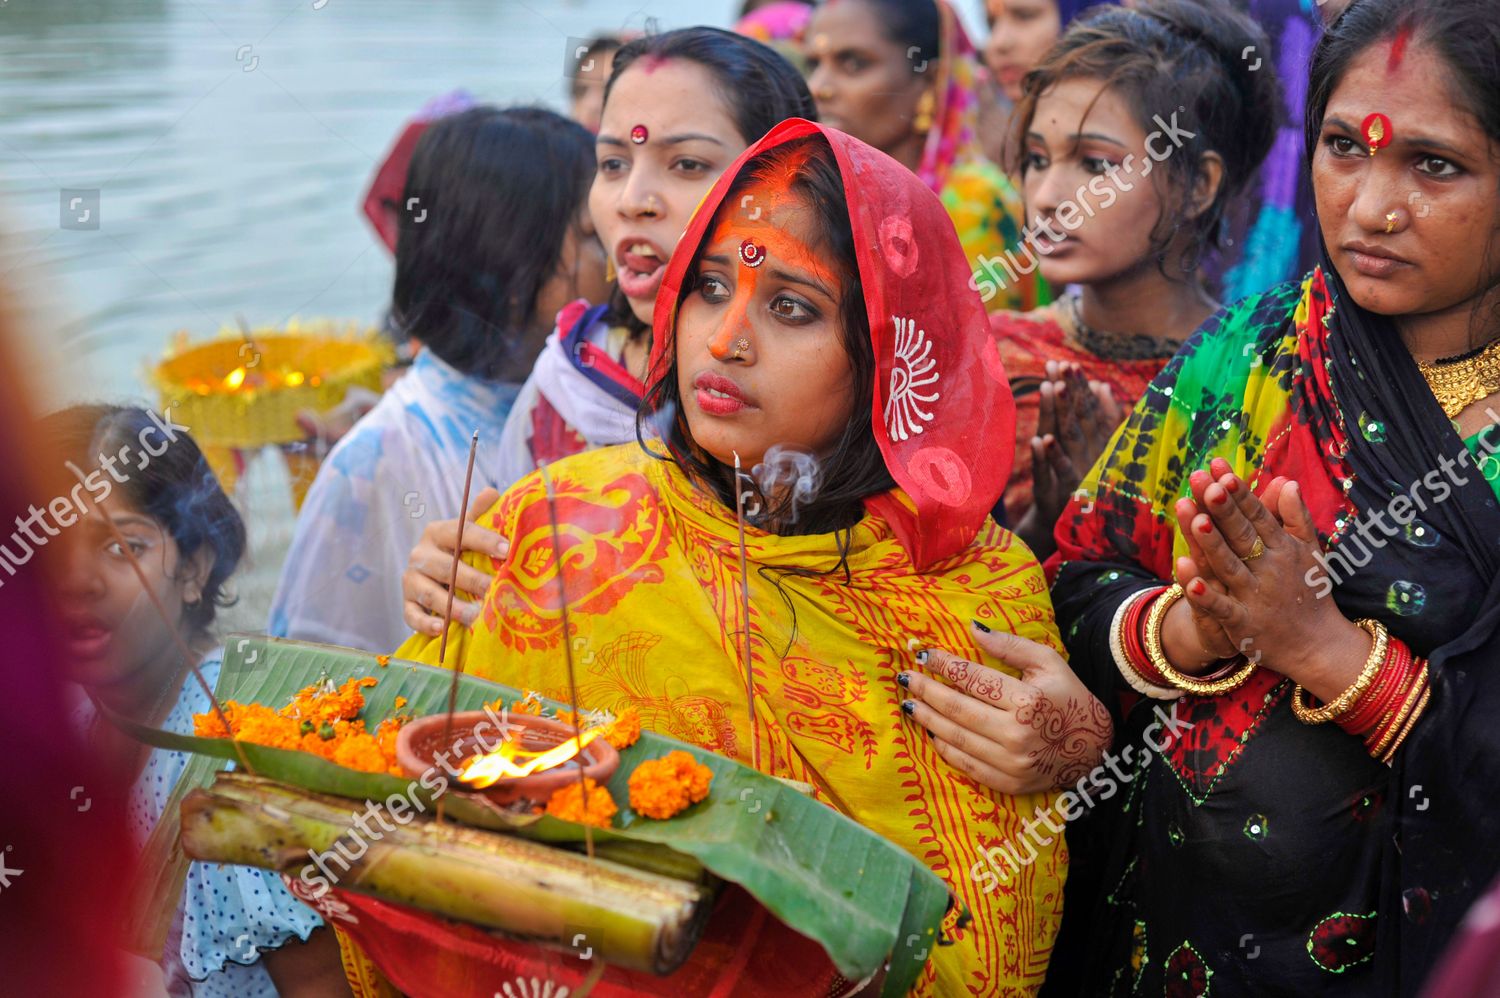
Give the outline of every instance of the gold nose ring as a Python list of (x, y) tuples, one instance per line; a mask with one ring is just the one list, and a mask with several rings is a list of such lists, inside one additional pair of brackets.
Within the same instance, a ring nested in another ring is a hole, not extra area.
[(734, 345), (734, 352), (731, 359), (742, 359), (744, 352), (749, 349), (750, 345), (748, 340), (744, 338), (739, 338)]
[(1398, 212), (1392, 211), (1385, 216), (1386, 224), (1384, 230), (1386, 234), (1392, 234), (1395, 230), (1398, 218)]

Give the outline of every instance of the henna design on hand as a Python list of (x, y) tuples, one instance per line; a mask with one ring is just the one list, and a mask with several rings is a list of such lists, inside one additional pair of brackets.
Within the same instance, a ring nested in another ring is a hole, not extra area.
[(1055, 704), (1046, 694), (1039, 691), (1018, 704), (1016, 715), (1018, 721), (1039, 733), (1044, 745), (1027, 753), (1039, 775), (1053, 777), (1053, 786), (1073, 785), (1098, 764), (1112, 739), (1113, 725), (1108, 711), (1098, 699), (1088, 695), (1085, 699), (1069, 698), (1060, 705)]

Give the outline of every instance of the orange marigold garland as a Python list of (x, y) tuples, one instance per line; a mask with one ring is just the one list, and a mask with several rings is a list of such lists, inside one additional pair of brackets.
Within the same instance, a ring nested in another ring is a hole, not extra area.
[[(576, 782), (570, 782), (553, 793), (546, 806), (546, 814), (562, 819), (601, 828), (609, 828), (618, 809), (607, 788), (599, 785), (592, 778), (584, 777), (583, 786)], [(586, 809), (584, 804), (585, 788), (587, 803)]]
[(698, 762), (687, 752), (674, 750), (661, 759), (647, 760), (639, 764), (628, 779), (630, 805), (641, 815), (657, 819), (671, 818), (690, 805), (706, 799), (713, 773), (710, 768)]

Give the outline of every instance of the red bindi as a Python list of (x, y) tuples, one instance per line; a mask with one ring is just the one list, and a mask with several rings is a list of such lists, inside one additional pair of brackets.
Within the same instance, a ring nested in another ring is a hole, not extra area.
[(630, 130), (630, 138), (632, 142), (638, 145), (643, 144), (648, 140), (649, 132), (646, 126), (642, 124), (637, 124)]
[(1361, 127), (1361, 132), (1369, 148), (1370, 156), (1374, 156), (1378, 150), (1391, 144), (1392, 138), (1392, 127), (1390, 119), (1384, 114), (1376, 112), (1366, 117)]
[(765, 262), (766, 254), (764, 247), (760, 244), (750, 239), (746, 239), (740, 243), (739, 252), (740, 259), (744, 265), (753, 269), (759, 267)]

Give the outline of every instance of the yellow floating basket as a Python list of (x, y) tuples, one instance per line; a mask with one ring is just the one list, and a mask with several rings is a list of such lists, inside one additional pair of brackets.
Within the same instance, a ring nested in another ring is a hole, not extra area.
[[(295, 443), (306, 438), (295, 417), (303, 410), (325, 412), (339, 404), (352, 386), (381, 392), (383, 371), (396, 359), (393, 346), (377, 330), (352, 323), (316, 322), (301, 324), (294, 321), (286, 327), (243, 330), (226, 327), (217, 339), (195, 344), (183, 342), (156, 365), (151, 374), (163, 407), (179, 425), (186, 426), (205, 453), (226, 490), (231, 490), (238, 476), (239, 454), (267, 446)], [(309, 469), (293, 468), (299, 502), (309, 473), (317, 471), (315, 460)]]

